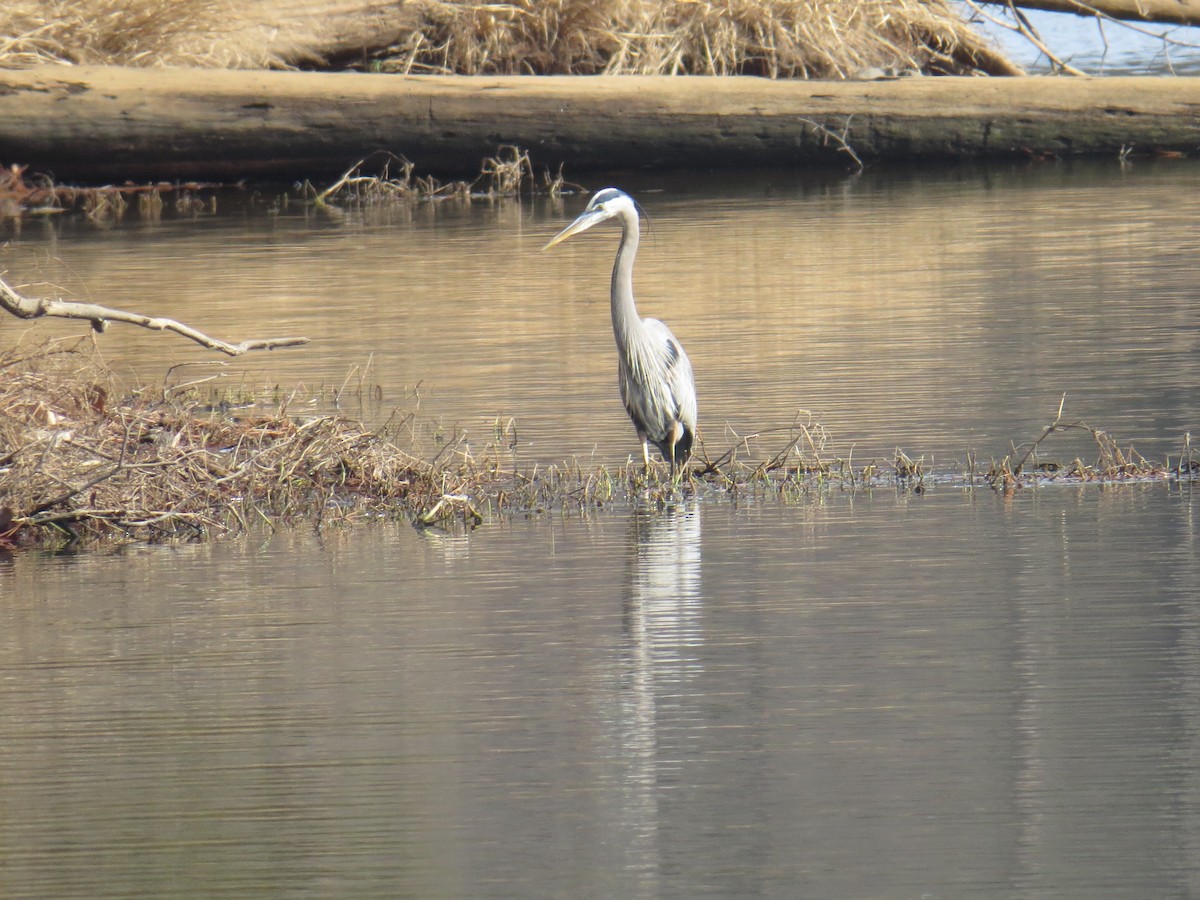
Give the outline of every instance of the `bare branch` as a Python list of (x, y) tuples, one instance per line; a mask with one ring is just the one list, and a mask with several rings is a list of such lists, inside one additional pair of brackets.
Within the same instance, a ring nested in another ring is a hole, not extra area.
[(1085, 72), (1069, 65), (1069, 64), (1055, 55), (1048, 47), (1025, 15), (1015, 4), (1015, 0), (1008, 0), (1007, 6), (1015, 21), (1018, 32), (1037, 48), (1049, 61), (1061, 71), (1074, 76), (1087, 76)]
[[(1190, 0), (1015, 0), (1016, 5), (1027, 8), (1069, 13), (1084, 16), (1100, 15), (1110, 19), (1148, 21), (1184, 25), (1200, 25), (1200, 5)], [(979, 0), (980, 2), (1007, 6), (1009, 0)]]
[(823, 124), (806, 117), (799, 117), (800, 121), (810, 126), (823, 135), (826, 142), (832, 139), (838, 146), (838, 151), (847, 153), (854, 164), (856, 173), (861, 173), (865, 167), (860, 157), (848, 142), (848, 137), (852, 115), (846, 118), (841, 134), (836, 133)]
[(0, 307), (18, 318), (31, 319), (48, 316), (89, 321), (96, 332), (104, 332), (112, 321), (120, 322), (154, 330), (171, 331), (198, 343), (209, 349), (217, 350), (231, 356), (238, 356), (250, 351), (302, 345), (309, 342), (308, 338), (298, 337), (255, 339), (233, 344), (209, 336), (173, 319), (148, 316), (89, 303), (53, 298), (33, 298), (24, 296), (9, 284), (0, 272)]
[[(1200, 24), (1200, 0), (1087, 0), (964, 0), (966, 7), (979, 17), (995, 25), (1023, 36), (1048, 58), (1051, 64), (1070, 74), (1084, 74), (1068, 66), (1048, 51), (1047, 46), (1026, 18), (1017, 8), (1050, 10), (1094, 17), (1107, 55), (1108, 43), (1103, 24), (1109, 23), (1126, 30), (1161, 42), (1165, 67), (1173, 73), (1169, 55), (1171, 47), (1194, 49), (1199, 45), (1194, 41), (1174, 36), (1175, 28), (1157, 29), (1139, 24), (1137, 20), (1157, 23)], [(1000, 18), (985, 11), (983, 5), (1005, 6), (1012, 21)]]

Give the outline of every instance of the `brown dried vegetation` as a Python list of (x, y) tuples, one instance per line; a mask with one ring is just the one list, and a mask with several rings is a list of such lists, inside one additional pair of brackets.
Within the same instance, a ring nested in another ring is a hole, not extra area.
[(567, 0), (414, 0), (401, 4), (364, 0), (260, 0), (251, 4), (219, 0), (10, 0), (0, 12), (0, 65), (12, 67), (50, 61), (134, 65), (339, 68), (350, 66), (409, 73), (499, 74), (741, 74), (793, 78), (848, 78), (867, 67), (890, 67), (927, 72), (982, 72), (1011, 74), (1014, 70), (947, 0)]
[(139, 185), (131, 184), (81, 187), (58, 184), (46, 175), (28, 175), (28, 166), (12, 165), (0, 170), (0, 218), (17, 218), (24, 215), (52, 215), (77, 210), (97, 221), (120, 220), (133, 202), (140, 214), (155, 218), (160, 215), (168, 197), (172, 198), (177, 213), (215, 212), (215, 200), (210, 191), (216, 186), (193, 182), (172, 184), (166, 183)]
[[(551, 511), (580, 514), (615, 503), (672, 503), (681, 496), (701, 494), (734, 501), (776, 498), (792, 503), (822, 497), (827, 491), (890, 488), (921, 493), (932, 482), (965, 487), (980, 483), (1005, 491), (1048, 483), (1196, 478), (1200, 465), (1186, 438), (1177, 463), (1153, 464), (1099, 430), (1058, 417), (1039, 437), (983, 473), (974, 468), (955, 478), (926, 474), (924, 461), (897, 449), (893, 461), (861, 463), (825, 456), (826, 430), (804, 412), (788, 428), (751, 435), (725, 434), (733, 442), (725, 452), (711, 457), (700, 440), (691, 469), (675, 484), (668, 479), (665, 467), (647, 472), (639, 465), (587, 466), (574, 462), (523, 470), (515, 462), (516, 423), (496, 421), (491, 439), (474, 452), (462, 431), (447, 435), (418, 421), (415, 412), (398, 412), (376, 430), (340, 415), (300, 417), (288, 413), (289, 400), (204, 396), (193, 386), (147, 388), (124, 395), (86, 338), (73, 344), (17, 345), (0, 354), (0, 549), (81, 540), (201, 540), (290, 525), (326, 527), (382, 518), (405, 518), (418, 527), (474, 527), (487, 515), (536, 515)], [(1097, 462), (1052, 463), (1036, 454), (1051, 434), (1082, 429), (1094, 436), (1100, 452)]]
[[(993, 488), (1008, 490), (1034, 483), (1093, 481), (1113, 482), (1155, 480), (1170, 478), (1191, 478), (1200, 472), (1200, 455), (1192, 451), (1190, 433), (1184, 435), (1179, 455), (1173, 464), (1170, 458), (1160, 464), (1146, 459), (1132, 446), (1122, 449), (1118, 441), (1109, 433), (1079, 420), (1071, 421), (1064, 420), (1065, 393), (1055, 420), (1045, 427), (1036, 439), (1011, 448), (1010, 454), (992, 463), (985, 477)], [(1043, 444), (1055, 434), (1082, 433), (1090, 436), (1098, 454), (1094, 462), (1086, 462), (1080, 455), (1066, 461), (1049, 457), (1043, 452)]]
[(133, 65), (176, 64), (204, 64), (220, 34), (229, 26), (230, 4), (225, 0), (6, 0), (0, 13), (0, 65), (11, 68), (50, 62)]
[(72, 345), (53, 343), (30, 348), (19, 345), (0, 355), (0, 542), (15, 544), (37, 540), (122, 535), (143, 539), (214, 536), (243, 531), (255, 523), (317, 522), (431, 507), (444, 493), (453, 473), (445, 466), (438, 469), (393, 445), (389, 429), (372, 432), (334, 415), (301, 420), (287, 415), (284, 409), (236, 417), (220, 406), (205, 406), (197, 396), (162, 389), (142, 391), (121, 399), (110, 374), (84, 340)]

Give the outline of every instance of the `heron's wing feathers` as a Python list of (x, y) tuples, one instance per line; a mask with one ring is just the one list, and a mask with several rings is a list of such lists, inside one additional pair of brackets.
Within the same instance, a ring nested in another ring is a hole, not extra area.
[(691, 364), (682, 346), (666, 325), (657, 319), (647, 318), (642, 321), (643, 329), (638, 339), (629, 348), (629, 366), (622, 360), (620, 375), (622, 399), (638, 430), (653, 442), (662, 445), (675, 423), (679, 421), (688, 437), (688, 446), (695, 429), (697, 410), (694, 380)]

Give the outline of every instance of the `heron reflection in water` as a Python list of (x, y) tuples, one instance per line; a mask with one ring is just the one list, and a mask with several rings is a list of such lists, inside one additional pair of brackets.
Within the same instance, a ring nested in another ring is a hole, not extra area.
[(545, 249), (610, 218), (619, 220), (622, 231), (613, 269), (610, 290), (612, 323), (618, 352), (618, 375), (621, 398), (641, 440), (645, 467), (650, 467), (648, 445), (654, 443), (670, 466), (672, 479), (690, 457), (696, 429), (697, 407), (692, 367), (683, 347), (664, 323), (654, 318), (640, 318), (635, 303), (632, 284), (632, 271), (640, 236), (640, 225), (635, 200), (616, 188), (604, 188), (593, 196), (582, 214), (548, 243)]

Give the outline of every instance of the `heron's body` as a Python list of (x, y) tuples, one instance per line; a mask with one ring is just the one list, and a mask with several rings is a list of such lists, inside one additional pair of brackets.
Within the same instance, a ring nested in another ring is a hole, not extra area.
[(690, 458), (696, 428), (697, 408), (693, 374), (690, 362), (680, 343), (665, 324), (654, 318), (641, 319), (638, 313), (632, 291), (632, 269), (639, 241), (639, 221), (635, 203), (629, 196), (613, 188), (607, 188), (596, 193), (581, 216), (548, 243), (547, 247), (609, 218), (618, 218), (623, 229), (612, 274), (610, 297), (613, 329), (618, 353), (618, 379), (622, 400), (642, 443), (644, 462), (649, 465), (648, 444), (655, 444), (671, 467), (672, 474)]

